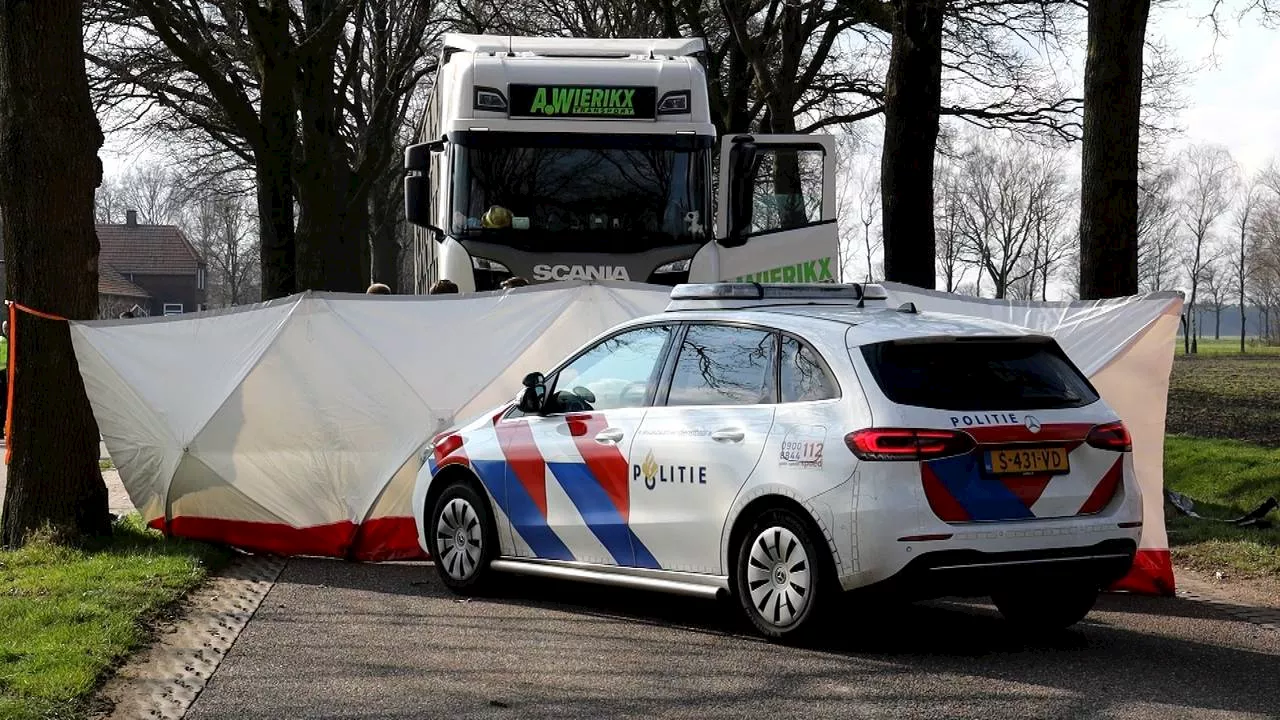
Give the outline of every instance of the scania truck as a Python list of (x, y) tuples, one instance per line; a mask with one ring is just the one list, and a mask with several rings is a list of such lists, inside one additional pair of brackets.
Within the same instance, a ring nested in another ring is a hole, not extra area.
[[(839, 282), (834, 138), (817, 135), (733, 135), (718, 139), (711, 118), (701, 39), (620, 39), (536, 38), (450, 34), (445, 36), (436, 80), (417, 129), (416, 143), (406, 149), (404, 191), (407, 220), (413, 225), (414, 287), (421, 294), (442, 278), (453, 281), (464, 292), (496, 289), (507, 277), (520, 276), (531, 282), (581, 279), (624, 280), (662, 284), (746, 279), (767, 282)], [(718, 154), (718, 188), (713, 198), (713, 164)]]

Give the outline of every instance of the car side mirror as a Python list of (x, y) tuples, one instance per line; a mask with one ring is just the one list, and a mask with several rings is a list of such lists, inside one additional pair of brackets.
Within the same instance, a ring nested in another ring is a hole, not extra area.
[(443, 239), (443, 231), (431, 223), (431, 213), (432, 201), (430, 176), (431, 154), (442, 150), (443, 144), (439, 142), (412, 145), (406, 148), (404, 155), (404, 165), (406, 172), (404, 183), (405, 218), (409, 223), (426, 229), (434, 234), (437, 240)]
[(546, 388), (544, 376), (540, 373), (534, 372), (525, 376), (522, 383), (525, 388), (520, 397), (517, 408), (522, 412), (528, 414), (536, 414), (541, 412), (544, 406), (546, 398)]
[(748, 138), (743, 138), (741, 142), (735, 143), (730, 151), (729, 168), (729, 201), (727, 229), (726, 236), (719, 242), (722, 246), (730, 248), (744, 245), (747, 241), (747, 235), (751, 221), (754, 200), (752, 191), (757, 170), (757, 146)]

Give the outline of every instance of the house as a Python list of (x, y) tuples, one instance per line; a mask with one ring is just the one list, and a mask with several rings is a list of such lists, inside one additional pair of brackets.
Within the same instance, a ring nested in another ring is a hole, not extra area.
[(138, 224), (136, 210), (126, 212), (126, 223), (121, 225), (97, 225), (97, 233), (100, 243), (100, 295), (105, 294), (121, 303), (131, 300), (152, 316), (180, 314), (202, 310), (206, 307), (206, 264), (182, 231), (175, 226)]
[(122, 313), (128, 312), (135, 317), (149, 316), (152, 300), (151, 296), (147, 291), (132, 283), (110, 266), (103, 263), (100, 257), (98, 286), (99, 300), (99, 319), (112, 319), (120, 317)]

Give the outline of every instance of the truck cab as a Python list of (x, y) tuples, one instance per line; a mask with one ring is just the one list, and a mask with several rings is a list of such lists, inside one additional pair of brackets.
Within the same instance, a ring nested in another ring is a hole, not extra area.
[(719, 153), (721, 177), (718, 219), (713, 212), (713, 166), (718, 138), (710, 117), (701, 39), (623, 39), (533, 38), (447, 34), (437, 77), (414, 144), (406, 150), (405, 213), (416, 229), (413, 248), (416, 291), (423, 292), (439, 279), (450, 279), (464, 292), (496, 289), (504, 279), (517, 275), (531, 282), (566, 280), (621, 280), (673, 285), (688, 281), (757, 277), (778, 282), (838, 281), (834, 196), (834, 148), (829, 136), (724, 137)]

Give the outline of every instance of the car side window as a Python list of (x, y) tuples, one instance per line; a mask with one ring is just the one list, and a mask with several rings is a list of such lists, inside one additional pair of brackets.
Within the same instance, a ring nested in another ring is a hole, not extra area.
[(810, 347), (791, 337), (783, 337), (782, 344), (780, 379), (781, 401), (785, 403), (824, 400), (839, 397), (839, 392), (836, 384), (829, 374), (823, 362)]
[(554, 388), (546, 409), (548, 413), (596, 411), (644, 406), (650, 389), (656, 382), (665, 346), (671, 330), (670, 326), (650, 326), (627, 331), (603, 340), (563, 368), (554, 379)]
[(691, 325), (681, 345), (667, 401), (667, 406), (772, 404), (777, 400), (774, 385), (774, 366), (776, 335), (768, 331), (718, 325)]

